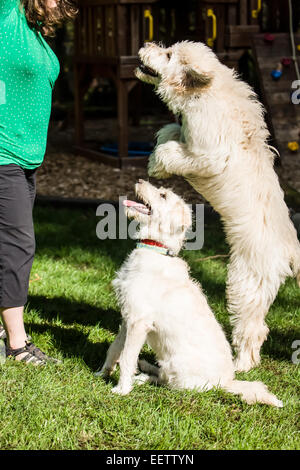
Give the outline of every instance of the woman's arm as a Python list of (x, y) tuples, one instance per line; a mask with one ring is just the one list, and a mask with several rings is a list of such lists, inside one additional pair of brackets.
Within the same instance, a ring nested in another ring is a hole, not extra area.
[(0, 18), (3, 17), (7, 16), (16, 5), (16, 4), (20, 2), (20, 0), (0, 0)]

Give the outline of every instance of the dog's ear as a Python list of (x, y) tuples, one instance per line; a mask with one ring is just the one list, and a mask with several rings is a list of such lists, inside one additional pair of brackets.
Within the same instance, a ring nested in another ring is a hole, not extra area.
[(182, 80), (182, 86), (187, 90), (193, 90), (206, 87), (207, 86), (211, 83), (212, 79), (212, 78), (209, 74), (205, 73), (200, 73), (190, 68), (187, 68), (184, 73)]

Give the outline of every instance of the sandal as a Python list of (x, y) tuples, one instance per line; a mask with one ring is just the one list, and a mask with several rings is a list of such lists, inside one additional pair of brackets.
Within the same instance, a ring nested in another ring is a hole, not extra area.
[(6, 348), (6, 358), (15, 358), (21, 354), (27, 353), (19, 362), (31, 363), (35, 365), (45, 365), (47, 362), (60, 363), (62, 362), (58, 360), (48, 356), (32, 343), (27, 341), (24, 347), (18, 349)]

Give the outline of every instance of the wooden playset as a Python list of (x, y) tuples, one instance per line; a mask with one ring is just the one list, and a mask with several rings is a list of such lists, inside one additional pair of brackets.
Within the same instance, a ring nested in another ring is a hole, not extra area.
[[(237, 67), (238, 62), (246, 50), (251, 48), (253, 36), (256, 61), (259, 72), (266, 105), (272, 116), (269, 127), (282, 139), (277, 122), (284, 114), (288, 106), (290, 110), (290, 120), (294, 122), (294, 114), (299, 112), (289, 104), (287, 89), (285, 101), (278, 101), (282, 88), (291, 77), (293, 68), (283, 64), (281, 60), (283, 56), (290, 56), (287, 34), (284, 38), (278, 37), (271, 47), (267, 36), (262, 37), (258, 35), (262, 26), (270, 31), (288, 31), (286, 0), (185, 0), (150, 0), (146, 2), (141, 0), (79, 0), (79, 13), (76, 25), (75, 80), (75, 114), (76, 148), (79, 153), (120, 168), (127, 165), (146, 165), (147, 157), (143, 155), (128, 156), (128, 94), (134, 92), (138, 111), (139, 95), (141, 85), (135, 77), (134, 70), (138, 63), (137, 51), (147, 41), (161, 41), (167, 45), (186, 39), (204, 42), (216, 52), (220, 59), (229, 66)], [(91, 82), (94, 77), (103, 77), (111, 79), (115, 85), (117, 93), (118, 112), (117, 117), (118, 132), (117, 155), (90, 148), (85, 141), (84, 124), (83, 98)], [(289, 131), (290, 135), (284, 140), (291, 141), (293, 131)], [(279, 76), (279, 80), (271, 76), (270, 72)], [(282, 15), (281, 11), (286, 11), (286, 15)], [(280, 78), (284, 71), (284, 78)]]
[[(266, 118), (274, 139), (274, 144), (280, 154), (281, 159), (287, 158), (290, 152), (297, 151), (299, 147), (300, 115), (300, 82), (297, 82), (297, 77), (293, 60), (292, 59), (292, 53), (290, 35), (286, 33), (275, 33), (273, 34), (260, 34), (253, 36), (253, 50), (256, 62), (262, 96), (267, 112)], [(300, 69), (300, 34), (296, 34), (295, 37), (296, 52), (296, 57)]]

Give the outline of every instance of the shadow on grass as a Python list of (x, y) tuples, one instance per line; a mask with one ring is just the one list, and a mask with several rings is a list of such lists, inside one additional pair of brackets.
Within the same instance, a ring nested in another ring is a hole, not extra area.
[[(96, 228), (100, 218), (95, 216), (95, 211), (88, 209), (77, 210), (55, 209), (50, 206), (45, 208), (36, 208), (34, 214), (35, 228), (37, 244), (37, 254), (41, 255), (45, 255), (50, 258), (59, 259), (62, 251), (64, 257), (67, 250), (72, 258), (72, 250), (78, 248), (84, 249), (88, 253), (108, 256), (119, 266), (133, 247), (135, 242), (133, 240), (113, 239), (100, 240), (96, 234)], [(116, 234), (118, 237), (119, 229), (117, 225)]]
[[(91, 342), (88, 338), (89, 334), (71, 327), (76, 323), (85, 326), (90, 326), (99, 325), (101, 328), (106, 329), (115, 334), (118, 333), (121, 320), (120, 313), (112, 309), (104, 310), (93, 307), (83, 303), (72, 302), (63, 298), (46, 299), (41, 296), (30, 296), (28, 306), (29, 309), (36, 309), (41, 317), (50, 322), (58, 317), (63, 322), (62, 326), (47, 324), (43, 325), (37, 324), (33, 321), (26, 321), (26, 327), (29, 332), (39, 334), (50, 333), (55, 348), (61, 351), (64, 357), (79, 357), (93, 370), (97, 369), (99, 365), (104, 363), (107, 351), (111, 343), (107, 340), (99, 339), (99, 342)], [(153, 362), (153, 353), (143, 352), (142, 357)]]
[(81, 302), (74, 302), (62, 297), (46, 298), (42, 296), (30, 296), (28, 302), (29, 309), (34, 309), (38, 310), (40, 316), (47, 320), (52, 321), (58, 317), (65, 325), (72, 325), (76, 323), (86, 326), (93, 326), (99, 324), (100, 327), (108, 330), (113, 333), (117, 333), (121, 318), (120, 313), (112, 309), (103, 310)]
[(102, 340), (96, 343), (89, 341), (88, 336), (81, 331), (75, 330), (77, 329), (66, 328), (54, 325), (43, 325), (32, 322), (26, 322), (26, 327), (32, 334), (39, 334), (50, 333), (54, 347), (58, 350), (62, 352), (63, 358), (69, 358), (76, 357), (82, 359), (91, 370), (95, 371), (104, 363), (107, 351), (110, 345), (109, 340)]
[(264, 344), (262, 350), (263, 353), (273, 359), (282, 361), (286, 361), (291, 362), (292, 355), (296, 349), (292, 349), (292, 344), (295, 340), (300, 338), (300, 329), (292, 328), (286, 331), (283, 331), (275, 328), (271, 328), (267, 340)]
[(272, 306), (276, 307), (280, 307), (284, 309), (285, 309), (288, 313), (291, 308), (295, 309), (294, 308), (300, 309), (300, 305), (299, 296), (298, 296), (294, 298), (286, 298), (283, 294), (279, 294), (276, 298), (273, 305)]
[(120, 313), (112, 309), (104, 310), (100, 308), (96, 308), (84, 303), (76, 302), (60, 297), (50, 299), (46, 299), (42, 296), (30, 296), (28, 303), (28, 310), (34, 309), (38, 311), (40, 317), (49, 322), (51, 322), (57, 318), (63, 322), (62, 326), (53, 325), (49, 324), (43, 325), (35, 323), (34, 319), (26, 321), (26, 328), (33, 333), (42, 334), (46, 332), (50, 333), (55, 347), (63, 353), (64, 357), (76, 356), (81, 358), (90, 368), (95, 369), (105, 358), (106, 353), (110, 343), (99, 338), (99, 342), (93, 343), (88, 340), (88, 335), (80, 330), (73, 327), (77, 324), (84, 326), (93, 326), (97, 325), (101, 328), (108, 330), (112, 333), (117, 334), (121, 320)]

